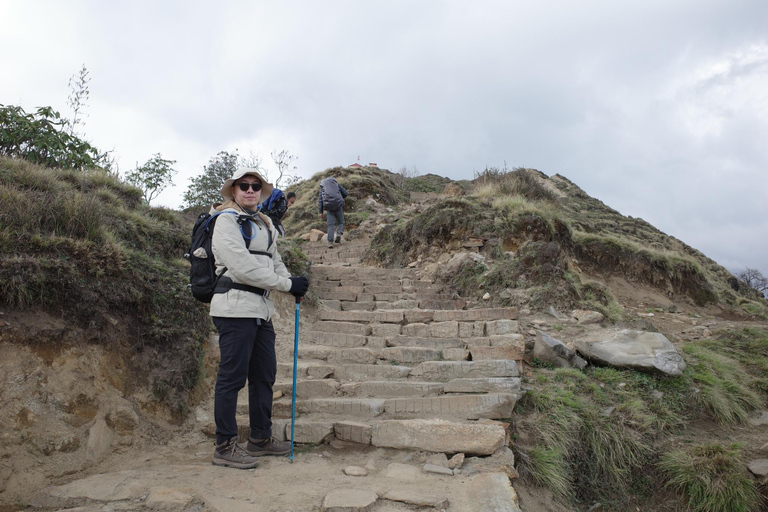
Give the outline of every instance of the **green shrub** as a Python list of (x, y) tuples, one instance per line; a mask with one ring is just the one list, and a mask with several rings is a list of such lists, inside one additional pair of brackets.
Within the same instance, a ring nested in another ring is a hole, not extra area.
[(87, 142), (65, 131), (66, 122), (61, 115), (50, 107), (41, 107), (34, 113), (28, 114), (21, 107), (0, 105), (0, 155), (18, 158), (49, 167), (80, 169), (95, 166), (100, 156), (98, 151)]

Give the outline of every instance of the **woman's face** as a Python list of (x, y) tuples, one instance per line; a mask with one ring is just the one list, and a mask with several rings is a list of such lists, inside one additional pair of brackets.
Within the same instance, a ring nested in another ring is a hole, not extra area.
[[(244, 208), (251, 210), (255, 210), (260, 203), (261, 191), (261, 181), (254, 176), (246, 175), (235, 183), (233, 186), (233, 195), (236, 202)], [(242, 189), (246, 187), (246, 191)], [(257, 191), (253, 189), (257, 187)]]

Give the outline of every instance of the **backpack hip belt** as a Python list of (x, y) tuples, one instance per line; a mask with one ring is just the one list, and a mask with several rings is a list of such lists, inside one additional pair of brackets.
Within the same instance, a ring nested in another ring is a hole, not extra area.
[(216, 294), (221, 293), (225, 293), (232, 289), (250, 292), (263, 296), (265, 299), (270, 297), (270, 290), (260, 288), (239, 283), (234, 282), (231, 278), (223, 276), (219, 278), (213, 293)]

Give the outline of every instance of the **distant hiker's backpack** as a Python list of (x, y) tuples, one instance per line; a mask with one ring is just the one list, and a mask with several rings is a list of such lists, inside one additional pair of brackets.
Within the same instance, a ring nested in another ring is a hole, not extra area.
[(260, 210), (265, 213), (271, 212), (275, 207), (280, 200), (285, 197), (283, 191), (277, 188), (273, 188), (271, 195), (264, 201), (260, 204)]
[[(191, 263), (189, 286), (194, 297), (201, 302), (210, 303), (214, 294), (226, 291), (219, 286), (220, 277), (216, 273), (216, 267), (212, 249), (212, 234), (218, 216), (222, 214), (238, 215), (238, 222), (245, 241), (246, 247), (250, 247), (251, 240), (255, 237), (255, 233), (249, 220), (249, 216), (230, 211), (224, 211), (212, 214), (202, 213), (197, 219), (193, 228), (191, 243), (189, 251), (185, 256)], [(229, 289), (234, 288), (249, 291), (263, 295), (264, 290), (236, 283), (232, 283), (230, 279), (226, 278), (228, 282), (225, 288)], [(258, 251), (248, 251), (252, 254), (259, 254), (271, 257), (271, 253)], [(272, 245), (271, 231), (267, 230), (269, 238), (268, 247)]]
[(343, 208), (344, 200), (340, 190), (336, 179), (332, 177), (324, 178), (320, 183), (320, 188), (322, 189), (323, 205), (323, 209), (327, 211), (337, 211)]

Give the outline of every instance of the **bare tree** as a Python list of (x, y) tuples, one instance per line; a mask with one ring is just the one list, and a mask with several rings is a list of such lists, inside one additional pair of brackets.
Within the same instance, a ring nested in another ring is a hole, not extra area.
[(275, 187), (280, 188), (280, 183), (284, 178), (286, 181), (285, 186), (292, 184), (300, 179), (296, 173), (297, 167), (291, 164), (299, 158), (290, 154), (288, 150), (277, 151), (276, 149), (271, 152), (271, 157), (277, 168), (278, 175), (274, 182)]
[(88, 84), (90, 82), (89, 73), (84, 63), (79, 72), (71, 76), (68, 83), (70, 90), (67, 103), (73, 111), (72, 119), (67, 121), (67, 127), (70, 135), (75, 135), (77, 125), (85, 125), (84, 117), (87, 117), (84, 109), (88, 106), (87, 101), (90, 94)]
[[(250, 149), (248, 156), (239, 156), (239, 162), (238, 162), (241, 167), (245, 167), (257, 169), (268, 182), (269, 180), (268, 171), (262, 167), (262, 159), (261, 155), (257, 153)], [(237, 153), (238, 149), (235, 149), (235, 153)]]
[(746, 269), (736, 274), (736, 277), (745, 283), (750, 287), (764, 294), (768, 293), (768, 279), (757, 269), (747, 267)]

